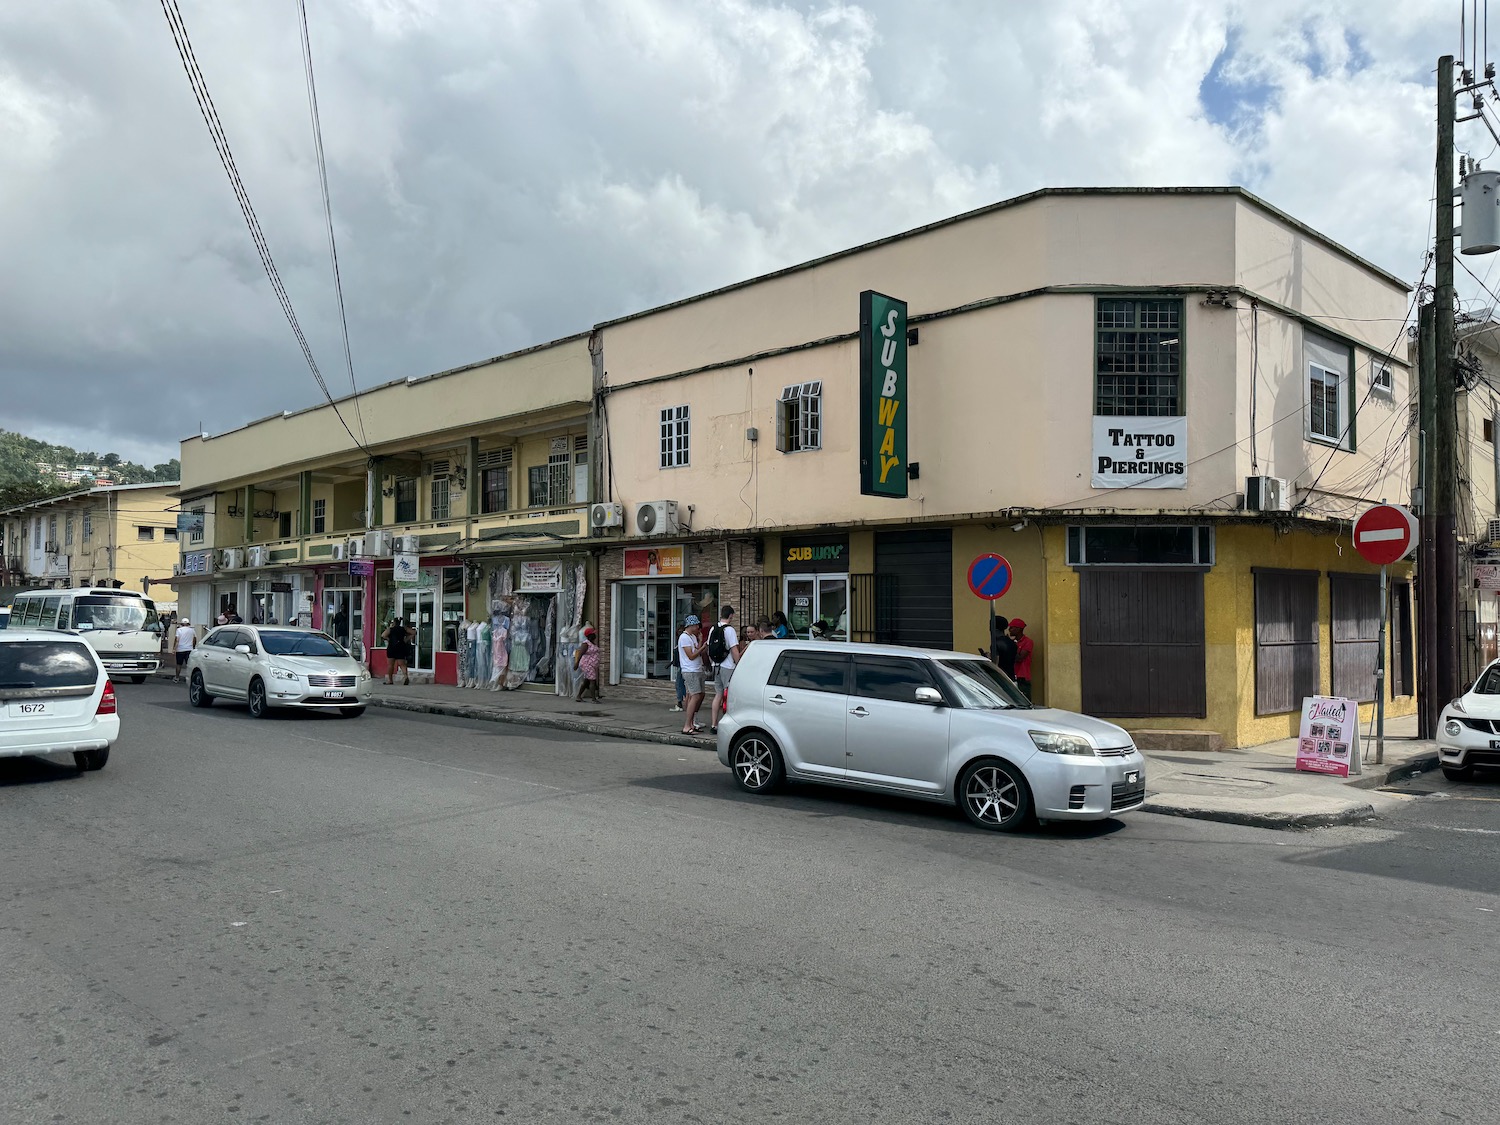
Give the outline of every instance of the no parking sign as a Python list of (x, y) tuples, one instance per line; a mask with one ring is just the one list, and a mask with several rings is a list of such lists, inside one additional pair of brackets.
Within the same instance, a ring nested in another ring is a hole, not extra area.
[(1002, 555), (987, 553), (975, 558), (968, 569), (967, 577), (969, 588), (977, 597), (991, 602), (1003, 596), (1009, 589), (1013, 580), (1013, 572), (1009, 563)]

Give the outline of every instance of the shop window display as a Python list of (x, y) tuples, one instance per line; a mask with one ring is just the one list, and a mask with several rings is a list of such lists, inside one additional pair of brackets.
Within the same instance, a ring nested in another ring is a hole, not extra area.
[(557, 694), (573, 693), (575, 672), (570, 663), (580, 629), (586, 584), (582, 564), (555, 563), (559, 589), (516, 591), (513, 568), (504, 564), (491, 571), (482, 592), (490, 610), (486, 618), (458, 621), (453, 632), (460, 656), (459, 682), (464, 686), (494, 690), (513, 690), (527, 684), (552, 683)]

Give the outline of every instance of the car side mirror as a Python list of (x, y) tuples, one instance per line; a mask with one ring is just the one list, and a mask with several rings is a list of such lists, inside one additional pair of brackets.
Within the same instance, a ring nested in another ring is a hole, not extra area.
[(917, 703), (942, 706), (945, 701), (941, 692), (934, 688), (926, 686), (916, 687), (914, 698)]
[(1461, 696), (1469, 693), (1469, 692), (1473, 686), (1473, 681), (1468, 681), (1462, 684), (1460, 692)]
[(246, 644), (240, 644), (235, 646), (234, 652), (249, 655), (252, 651), (250, 646)]

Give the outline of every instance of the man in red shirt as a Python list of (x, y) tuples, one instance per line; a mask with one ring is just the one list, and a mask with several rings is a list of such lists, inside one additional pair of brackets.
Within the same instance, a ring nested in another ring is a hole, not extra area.
[(1028, 699), (1032, 699), (1032, 660), (1034, 645), (1032, 639), (1023, 635), (1027, 625), (1021, 618), (1011, 619), (1009, 633), (1016, 643), (1015, 672), (1015, 682)]

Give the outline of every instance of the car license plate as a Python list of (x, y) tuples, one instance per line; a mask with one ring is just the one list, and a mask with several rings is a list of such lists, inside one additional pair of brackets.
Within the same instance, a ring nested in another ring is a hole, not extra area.
[(345, 692), (342, 690), (329, 690), (324, 692), (324, 698), (331, 699), (341, 699), (345, 697)]
[(1125, 779), (1127, 784), (1137, 784), (1140, 780), (1140, 771), (1136, 770), (1128, 771)]
[(33, 717), (40, 716), (45, 716), (51, 713), (49, 709), (49, 704), (45, 702), (23, 702), (11, 704), (11, 714), (15, 716)]
[(1490, 749), (1495, 750), (1500, 750), (1500, 739), (1491, 739), (1489, 742)]

